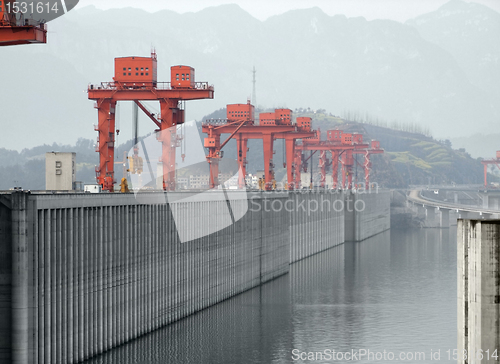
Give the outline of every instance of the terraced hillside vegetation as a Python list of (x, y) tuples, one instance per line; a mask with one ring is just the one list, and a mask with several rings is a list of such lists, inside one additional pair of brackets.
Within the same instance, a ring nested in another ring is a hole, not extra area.
[[(381, 141), (381, 146), (386, 152), (382, 155), (372, 156), (373, 166), (372, 179), (385, 187), (403, 188), (409, 185), (424, 184), (479, 184), (483, 182), (483, 169), (480, 159), (473, 159), (465, 149), (454, 150), (449, 140), (441, 141), (420, 133), (397, 130), (392, 128), (345, 120), (341, 118), (319, 114), (310, 113), (302, 115), (313, 117), (313, 126), (321, 128), (322, 134), (326, 134), (326, 130), (336, 128), (349, 132), (363, 133), (365, 140), (375, 139)], [(496, 178), (491, 175), (492, 181)]]

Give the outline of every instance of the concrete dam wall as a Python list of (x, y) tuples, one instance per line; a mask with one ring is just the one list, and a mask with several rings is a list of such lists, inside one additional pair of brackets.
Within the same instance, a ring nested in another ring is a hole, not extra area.
[[(290, 263), (342, 243), (344, 239), (345, 219), (342, 209), (326, 211), (315, 207), (315, 202), (344, 201), (344, 193), (313, 192), (269, 193), (241, 193), (230, 191), (223, 193), (192, 194), (188, 193), (102, 194), (84, 194), (52, 195), (18, 192), (0, 195), (0, 363), (72, 363), (81, 361), (189, 315), (288, 272)], [(390, 199), (386, 193), (358, 196), (369, 204)], [(380, 231), (370, 228), (370, 235), (382, 231), (388, 226), (379, 223)]]
[(374, 193), (363, 193), (359, 194), (347, 192), (345, 198), (345, 241), (361, 241), (366, 239), (390, 228), (390, 192), (385, 191)]

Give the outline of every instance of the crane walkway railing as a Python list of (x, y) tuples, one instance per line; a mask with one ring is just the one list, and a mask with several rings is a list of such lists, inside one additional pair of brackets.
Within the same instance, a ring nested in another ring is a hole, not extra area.
[(115, 82), (102, 82), (97, 85), (90, 84), (88, 88), (90, 90), (109, 90), (132, 89), (143, 89), (147, 90), (151, 89), (162, 90), (182, 90), (186, 89), (205, 90), (212, 90), (215, 88), (213, 86), (208, 84), (208, 82), (195, 82), (194, 87), (182, 88), (184, 87), (172, 87), (171, 82), (129, 82), (125, 83)]

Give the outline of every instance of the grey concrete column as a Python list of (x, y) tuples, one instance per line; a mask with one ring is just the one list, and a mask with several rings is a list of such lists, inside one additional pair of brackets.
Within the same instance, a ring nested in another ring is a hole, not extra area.
[(458, 204), (458, 192), (454, 192), (454, 204)]
[(420, 205), (415, 205), (417, 210), (417, 217), (420, 219), (426, 219), (427, 216), (426, 209), (424, 206)]
[(439, 226), (442, 228), (449, 228), (450, 226), (450, 212), (449, 210), (441, 209), (439, 211)]
[[(498, 263), (500, 259), (500, 222), (483, 222), (475, 225), (475, 231), (471, 231), (469, 247), (469, 268), (468, 272), (469, 284), (469, 323), (468, 327), (469, 349), (470, 353), (489, 350), (490, 354), (497, 348), (500, 341), (500, 336), (498, 324), (500, 304), (498, 300), (498, 293), (500, 288)], [(471, 358), (469, 364), (480, 363), (492, 363), (497, 361), (493, 358), (481, 361)], [(471, 220), (471, 230), (474, 229), (473, 222)]]
[(28, 194), (23, 192), (13, 192), (12, 197), (12, 275), (12, 364), (23, 364), (28, 363), (28, 273), (28, 249), (27, 226), (27, 206)]
[[(495, 357), (490, 357), (498, 347), (500, 340), (500, 332), (498, 324), (500, 317), (500, 303), (498, 299), (498, 293), (500, 289), (499, 273), (500, 249), (500, 221), (459, 220), (458, 241), (458, 324), (458, 342), (459, 348), (466, 349), (469, 357), (467, 361), (463, 360), (458, 362), (471, 364), (482, 363), (496, 363)], [(468, 249), (464, 248), (468, 245)]]
[(495, 197), (497, 198), (492, 199), (491, 206), (492, 209), (498, 210), (500, 209), (499, 205), (500, 199), (499, 197)]
[[(457, 227), (457, 352), (460, 353), (467, 352), (468, 348), (468, 259), (469, 231), (470, 221), (459, 219)], [(458, 360), (458, 364), (466, 364), (465, 360)]]
[(426, 225), (429, 227), (433, 227), (437, 226), (436, 209), (435, 207), (426, 207)]
[(482, 194), (482, 206), (484, 209), (488, 209), (489, 207), (489, 196), (486, 194)]

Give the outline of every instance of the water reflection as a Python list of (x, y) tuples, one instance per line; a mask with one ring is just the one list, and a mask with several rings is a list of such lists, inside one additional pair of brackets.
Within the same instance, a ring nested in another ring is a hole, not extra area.
[[(456, 230), (425, 229), (409, 231), (389, 231), (359, 243), (347, 243), (293, 264), (289, 274), (210, 308), (96, 358), (88, 363), (174, 363), (179, 364), (218, 363), (222, 364), (247, 363), (301, 363), (306, 361), (292, 361), (292, 349), (309, 352), (328, 349), (345, 352), (364, 348), (376, 352), (384, 350), (394, 352), (425, 352), (426, 360), (406, 361), (410, 363), (431, 363), (430, 353), (441, 349), (441, 362), (448, 362), (446, 350), (456, 348)], [(333, 361), (318, 360), (314, 363), (325, 363)]]

